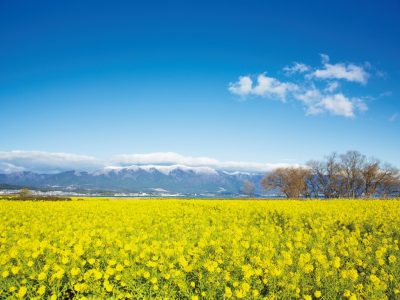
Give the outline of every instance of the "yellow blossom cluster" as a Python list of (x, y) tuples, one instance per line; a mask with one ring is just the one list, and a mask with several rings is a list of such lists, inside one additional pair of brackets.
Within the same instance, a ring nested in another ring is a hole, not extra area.
[(82, 201), (62, 202), (0, 201), (0, 299), (220, 299), (400, 299), (400, 200), (284, 200), (280, 201), (159, 199), (146, 200), (86, 199)]

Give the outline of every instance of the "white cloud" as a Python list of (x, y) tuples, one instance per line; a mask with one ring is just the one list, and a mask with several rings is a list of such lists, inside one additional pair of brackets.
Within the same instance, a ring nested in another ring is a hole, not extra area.
[(112, 162), (116, 163), (120, 165), (147, 165), (151, 164), (164, 165), (171, 165), (175, 164), (191, 166), (207, 166), (214, 165), (218, 163), (218, 161), (214, 159), (206, 157), (197, 157), (185, 156), (172, 152), (155, 152), (157, 153), (139, 154), (125, 154), (117, 155), (113, 157)]
[(284, 102), (288, 93), (289, 93), (298, 89), (297, 84), (282, 82), (275, 78), (266, 76), (265, 74), (259, 74), (257, 77), (257, 84), (253, 87), (253, 80), (248, 76), (241, 76), (237, 82), (231, 83), (229, 85), (229, 91), (234, 94), (241, 95), (239, 96), (254, 95), (264, 97), (276, 97)]
[(353, 117), (354, 115), (354, 103), (347, 98), (347, 97), (342, 94), (336, 94), (334, 95), (330, 95), (323, 98), (321, 102), (320, 102), (324, 109), (335, 115), (338, 115), (348, 117)]
[(304, 73), (310, 70), (311, 68), (311, 67), (303, 63), (294, 62), (292, 65), (293, 66), (285, 66), (283, 69), (283, 70), (287, 75), (291, 75), (297, 73)]
[(265, 76), (265, 74), (260, 74), (257, 78), (257, 85), (253, 89), (253, 94), (260, 96), (268, 97), (276, 96), (280, 98), (280, 100), (285, 100), (288, 93), (293, 91), (298, 88), (296, 84), (282, 82), (275, 78)]
[(94, 171), (97, 173), (109, 170), (119, 170), (123, 167), (148, 169), (155, 168), (167, 172), (177, 168), (188, 170), (192, 168), (195, 172), (215, 172), (212, 170), (231, 171), (254, 172), (266, 172), (278, 167), (293, 166), (299, 166), (298, 164), (278, 163), (265, 163), (234, 161), (220, 161), (216, 159), (207, 157), (198, 157), (186, 156), (171, 152), (162, 152), (143, 154), (125, 154), (117, 155), (107, 160), (101, 160), (90, 156), (65, 153), (57, 153), (37, 151), (11, 151), (7, 152), (0, 152), (0, 173), (8, 173), (25, 171), (29, 171), (39, 173), (55, 173), (74, 170), (79, 171)]
[(332, 81), (334, 82), (329, 82), (326, 87), (325, 90), (327, 92), (331, 93), (337, 90), (339, 87), (340, 86), (338, 82), (336, 81)]
[(352, 63), (342, 63), (330, 64), (328, 55), (323, 54), (321, 55), (322, 59), (323, 67), (322, 69), (317, 69), (308, 76), (323, 79), (337, 79), (346, 80), (352, 82), (357, 82), (362, 84), (366, 84), (369, 78), (369, 74), (362, 66), (356, 65)]
[(320, 114), (327, 112), (333, 115), (348, 117), (354, 117), (356, 111), (364, 112), (368, 109), (366, 104), (362, 100), (358, 98), (354, 98), (350, 99), (341, 93), (332, 94), (330, 93), (322, 92), (313, 86), (300, 93), (293, 95), (298, 100), (302, 102), (306, 109), (306, 113), (309, 115), (313, 115)]
[(309, 115), (313, 115), (327, 113), (334, 115), (346, 117), (354, 117), (356, 111), (365, 112), (367, 109), (365, 102), (358, 98), (351, 98), (346, 96), (342, 93), (337, 91), (340, 85), (337, 81), (329, 82), (323, 90), (318, 89), (314, 83), (306, 85), (306, 82), (301, 85), (280, 81), (276, 78), (268, 77), (264, 74), (260, 74), (257, 78), (257, 85), (250, 84), (251, 89), (241, 87), (251, 81), (252, 82), (251, 78), (244, 80), (244, 77), (240, 77), (238, 82), (230, 85), (236, 89), (238, 95), (255, 95), (263, 97), (275, 97), (284, 102), (290, 95), (290, 97), (299, 101), (305, 106), (306, 114)]
[(258, 75), (256, 80), (249, 76), (240, 76), (237, 82), (230, 83), (229, 87), (229, 91), (234, 94), (242, 96), (247, 96), (249, 95), (277, 99), (285, 102), (288, 100), (298, 100), (304, 107), (307, 115), (312, 115), (326, 113), (339, 116), (348, 117), (354, 117), (357, 112), (364, 112), (368, 110), (368, 106), (364, 100), (368, 100), (370, 96), (358, 97), (354, 97), (344, 94), (341, 90), (342, 86), (347, 82), (354, 82), (366, 84), (370, 75), (366, 70), (371, 68), (370, 63), (364, 63), (364, 66), (360, 66), (353, 63), (340, 63), (332, 64), (328, 55), (321, 53), (322, 68), (315, 69), (303, 63), (298, 62), (294, 62), (292, 66), (287, 66), (283, 68), (287, 75), (298, 73), (303, 74), (303, 78), (284, 82), (276, 78), (268, 76), (264, 73)]
[(284, 167), (293, 166), (297, 167), (301, 165), (297, 164), (279, 163), (262, 163), (246, 162), (228, 161), (226, 162), (221, 162), (215, 166), (216, 169), (228, 171), (240, 171), (261, 172), (267, 172), (280, 167)]
[(25, 170), (24, 169), (23, 167), (19, 167), (13, 164), (5, 162), (1, 162), (0, 160), (0, 171), (4, 173), (20, 172)]
[(29, 171), (41, 173), (55, 173), (68, 170), (93, 170), (103, 166), (103, 163), (95, 158), (90, 156), (64, 153), (57, 153), (37, 151), (11, 151), (9, 152), (0, 152), (0, 171), (8, 173), (18, 171)]
[(298, 100), (302, 102), (306, 109), (306, 113), (309, 115), (319, 114), (324, 112), (324, 110), (322, 106), (321, 105), (321, 101), (323, 97), (323, 96), (319, 90), (314, 86), (313, 86), (293, 96)]
[(190, 167), (210, 167), (218, 170), (233, 171), (243, 171), (264, 172), (269, 171), (275, 168), (280, 167), (288, 166), (293, 164), (281, 163), (264, 163), (246, 162), (230, 161), (222, 162), (212, 158), (206, 157), (197, 157), (185, 156), (171, 152), (158, 152), (160, 153), (138, 154), (125, 154), (114, 156), (111, 162), (115, 165), (123, 166), (140, 165), (184, 165)]
[(234, 83), (230, 83), (229, 87), (229, 91), (234, 94), (242, 96), (245, 96), (251, 93), (252, 91), (252, 86), (253, 82), (251, 78), (248, 76), (241, 76), (238, 81)]

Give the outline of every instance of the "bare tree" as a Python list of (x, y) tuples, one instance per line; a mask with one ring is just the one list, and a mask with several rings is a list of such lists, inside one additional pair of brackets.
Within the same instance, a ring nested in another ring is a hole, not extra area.
[(325, 194), (324, 193), (326, 175), (325, 177), (325, 169), (323, 165), (323, 162), (312, 160), (307, 163), (308, 168), (309, 167), (310, 171), (310, 175), (307, 181), (308, 183), (308, 188), (309, 192), (308, 193), (313, 197), (318, 198), (321, 193)]
[(333, 153), (326, 157), (324, 161), (319, 161), (313, 160), (308, 162), (307, 164), (310, 169), (311, 174), (310, 179), (308, 183), (314, 197), (318, 197), (322, 194), (326, 198), (330, 198), (339, 197), (341, 189), (342, 182), (340, 174), (341, 174), (341, 169), (339, 164), (337, 160), (337, 153)]
[(352, 198), (356, 198), (362, 194), (362, 188), (363, 182), (362, 177), (362, 173), (361, 171), (363, 166), (366, 159), (364, 155), (357, 151), (349, 151), (344, 154), (340, 156), (340, 165), (343, 173), (342, 175), (344, 179), (345, 185), (345, 196)]
[(249, 197), (253, 195), (255, 191), (255, 187), (253, 183), (251, 181), (247, 180), (244, 181), (243, 189), (243, 193)]
[(399, 170), (391, 165), (389, 164), (385, 164), (381, 169), (377, 177), (379, 191), (382, 197), (390, 197), (396, 195), (397, 197), (400, 196), (400, 177)]
[(23, 188), (19, 193), (19, 196), (22, 198), (26, 198), (32, 196), (32, 192), (27, 188)]
[(262, 182), (263, 187), (267, 190), (275, 189), (277, 188), (288, 198), (299, 198), (307, 194), (307, 179), (310, 175), (310, 170), (305, 168), (288, 167), (286, 168), (279, 168), (266, 175), (263, 179)]
[(345, 197), (356, 198), (361, 197), (370, 198), (379, 195), (384, 197), (399, 194), (400, 192), (399, 174), (398, 170), (389, 164), (381, 165), (380, 161), (374, 158), (368, 159), (362, 154), (356, 151), (349, 151), (339, 156), (335, 152), (328, 156), (322, 161), (310, 161), (308, 164), (311, 174), (308, 180), (308, 187), (310, 194), (316, 197), (323, 194), (325, 198), (332, 198)]
[(327, 175), (326, 187), (324, 196), (327, 198), (336, 198), (340, 197), (343, 193), (344, 188), (343, 187), (343, 182), (341, 165), (338, 161), (338, 156), (336, 152), (335, 152), (326, 157), (326, 177)]
[(377, 191), (379, 184), (378, 175), (379, 177), (380, 169), (380, 164), (379, 160), (373, 159), (370, 160), (365, 162), (362, 168), (361, 173), (363, 180), (364, 197), (369, 198), (373, 196)]

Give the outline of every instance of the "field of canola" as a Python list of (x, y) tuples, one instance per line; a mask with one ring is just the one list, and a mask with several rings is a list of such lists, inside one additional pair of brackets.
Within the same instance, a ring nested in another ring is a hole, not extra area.
[(83, 201), (63, 202), (24, 202), (0, 201), (0, 299), (231, 299), (400, 299), (400, 200), (371, 201), (359, 200), (324, 201), (188, 200), (99, 200), (87, 199)]

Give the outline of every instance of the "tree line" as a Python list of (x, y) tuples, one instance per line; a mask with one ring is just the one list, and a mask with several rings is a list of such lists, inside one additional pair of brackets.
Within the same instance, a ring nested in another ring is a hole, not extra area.
[(400, 197), (400, 179), (399, 170), (392, 165), (387, 163), (383, 163), (379, 160), (375, 158), (369, 158), (357, 151), (349, 151), (343, 154), (332, 153), (320, 161), (316, 160), (311, 160), (303, 167), (290, 167), (278, 168), (265, 176), (262, 181), (262, 186), (267, 190), (278, 190), (288, 198), (349, 198)]

